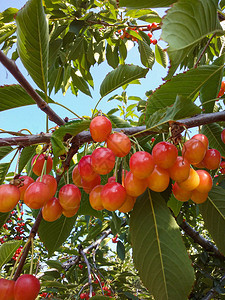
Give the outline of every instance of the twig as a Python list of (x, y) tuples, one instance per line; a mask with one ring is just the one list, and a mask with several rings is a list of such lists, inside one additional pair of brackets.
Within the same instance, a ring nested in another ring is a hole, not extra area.
[(92, 297), (93, 288), (92, 284), (91, 269), (89, 262), (86, 255), (83, 250), (81, 244), (79, 248), (79, 253), (82, 255), (87, 266), (88, 275), (89, 291), (89, 297)]
[(213, 38), (215, 37), (216, 33), (214, 33), (209, 39), (201, 53), (194, 66), (194, 68), (197, 68), (198, 64), (203, 56), (209, 45)]
[[(218, 293), (215, 288), (215, 287), (211, 289), (206, 295), (207, 296), (205, 296), (200, 300), (209, 300), (213, 298), (214, 296), (218, 294)], [(225, 279), (225, 274), (220, 280), (218, 284), (218, 285), (222, 284)]]

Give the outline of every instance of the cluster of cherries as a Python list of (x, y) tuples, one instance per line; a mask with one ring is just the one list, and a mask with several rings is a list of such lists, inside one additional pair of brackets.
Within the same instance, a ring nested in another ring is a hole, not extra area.
[(27, 274), (23, 274), (25, 275), (21, 275), (16, 281), (0, 278), (0, 295), (1, 299), (8, 300), (35, 300), (39, 293), (40, 289), (40, 283), (38, 279), (35, 276)]
[[(93, 283), (96, 284), (101, 285), (103, 291), (105, 296), (109, 296), (107, 297), (112, 298), (111, 293), (112, 295), (112, 292), (110, 288), (104, 285), (106, 284), (102, 281), (101, 280), (100, 276), (98, 275), (94, 281)], [(90, 299), (89, 294), (88, 292), (85, 292), (80, 294), (80, 299)], [(92, 296), (94, 296), (97, 294), (94, 292), (92, 292)], [(93, 281), (94, 278), (93, 275), (91, 275)], [(97, 278), (98, 276), (98, 280)]]
[(220, 90), (218, 94), (218, 97), (220, 97), (224, 95), (225, 91), (225, 81), (222, 81)]

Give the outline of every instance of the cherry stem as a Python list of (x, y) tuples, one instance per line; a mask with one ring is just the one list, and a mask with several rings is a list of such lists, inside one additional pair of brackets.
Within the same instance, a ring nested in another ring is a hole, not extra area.
[(32, 236), (31, 238), (31, 257), (30, 272), (29, 273), (30, 275), (33, 274), (33, 267), (34, 253), (34, 240)]

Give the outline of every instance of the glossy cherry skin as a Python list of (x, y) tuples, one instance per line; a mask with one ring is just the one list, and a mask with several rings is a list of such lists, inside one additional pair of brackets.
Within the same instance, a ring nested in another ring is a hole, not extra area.
[(137, 197), (144, 193), (147, 187), (147, 183), (146, 179), (142, 179), (135, 177), (131, 171), (129, 171), (126, 175), (124, 182), (124, 186), (126, 190), (127, 194), (133, 197)]
[(207, 171), (203, 170), (198, 170), (196, 171), (198, 174), (200, 179), (200, 183), (199, 184), (196, 188), (196, 190), (202, 193), (208, 193), (211, 189), (213, 185), (212, 177), (211, 176)]
[(94, 170), (91, 163), (91, 155), (84, 155), (80, 160), (78, 164), (78, 168), (81, 178), (87, 181), (92, 181), (97, 175), (97, 174)]
[(198, 134), (194, 135), (191, 139), (196, 139), (202, 142), (205, 146), (206, 150), (208, 149), (209, 142), (207, 137), (203, 134)]
[(115, 133), (109, 135), (109, 136), (106, 141), (107, 143), (107, 147), (112, 150), (117, 157), (123, 157), (127, 155), (130, 151), (131, 147), (131, 143), (129, 137), (128, 137), (123, 133), (119, 132), (115, 132)]
[(94, 150), (91, 156), (91, 163), (93, 168), (95, 172), (101, 175), (105, 175), (109, 173), (113, 170), (115, 163), (115, 155), (111, 149), (102, 147)]
[(195, 189), (195, 190), (192, 191), (191, 200), (196, 203), (199, 204), (203, 203), (207, 200), (208, 196), (208, 195), (207, 191), (206, 193), (202, 193)]
[(179, 187), (188, 191), (192, 191), (192, 190), (196, 189), (200, 182), (200, 179), (198, 174), (195, 170), (191, 168), (190, 170), (189, 177), (184, 181), (178, 183)]
[(173, 179), (175, 181), (180, 182), (185, 180), (188, 178), (190, 170), (190, 164), (186, 159), (181, 156), (178, 156), (174, 164), (168, 169), (171, 179)]
[(72, 184), (65, 184), (59, 191), (59, 201), (64, 210), (72, 210), (80, 206), (81, 197), (81, 193), (79, 189), (79, 188)]
[(148, 187), (153, 191), (157, 192), (161, 192), (167, 189), (170, 179), (169, 172), (165, 169), (162, 168), (157, 165), (156, 165), (153, 171), (150, 176), (146, 179)]
[(15, 281), (11, 280), (9, 280), (1, 278), (0, 281), (0, 298), (4, 300), (14, 300), (14, 289)]
[(221, 161), (221, 155), (219, 151), (215, 149), (208, 149), (204, 157), (203, 161), (202, 161), (205, 167), (206, 168), (210, 170), (215, 170), (219, 168)]
[(76, 165), (73, 170), (72, 173), (72, 178), (73, 182), (77, 187), (81, 187), (82, 186), (81, 181), (82, 178), (81, 177), (79, 172), (78, 165)]
[[(41, 175), (45, 160), (45, 155), (43, 154), (38, 155), (38, 154), (34, 156), (31, 162), (32, 169), (35, 175), (39, 176)], [(53, 161), (51, 157), (49, 155), (47, 158), (46, 168), (46, 172), (43, 174), (49, 174), (51, 172), (53, 165)]]
[(2, 184), (4, 185), (0, 185), (0, 212), (8, 212), (12, 210), (20, 200), (20, 193), (19, 188), (13, 185), (9, 184)]
[(34, 179), (29, 176), (20, 176), (19, 179), (25, 179), (22, 181), (22, 185), (23, 186), (19, 187), (20, 193), (20, 200), (24, 200), (24, 195), (26, 190), (30, 184), (34, 182)]
[(101, 196), (101, 192), (103, 188), (103, 185), (96, 185), (98, 186), (94, 187), (90, 193), (89, 198), (90, 206), (91, 204), (92, 208), (99, 211), (104, 209), (104, 207), (102, 203)]
[(101, 179), (100, 175), (98, 175), (91, 181), (86, 181), (82, 179), (81, 182), (83, 190), (88, 194), (90, 194), (90, 193), (95, 186), (100, 185), (101, 181)]
[(129, 166), (130, 166), (130, 170), (133, 174), (134, 176), (139, 178), (142, 179), (146, 178), (151, 174), (154, 169), (155, 163), (153, 158), (151, 154), (145, 151), (139, 151), (135, 153), (130, 157)]
[(69, 218), (74, 216), (78, 211), (80, 206), (78, 206), (78, 207), (74, 209), (68, 210), (63, 209), (62, 213), (65, 217)]
[(225, 129), (223, 129), (223, 131), (221, 133), (221, 139), (224, 144), (225, 144)]
[(179, 187), (179, 185), (175, 182), (173, 186), (172, 191), (174, 195), (174, 197), (178, 200), (182, 202), (186, 202), (187, 201), (191, 198), (192, 192), (190, 191), (185, 190)]
[(206, 147), (205, 146), (200, 140), (192, 138), (184, 143), (182, 150), (182, 156), (188, 160), (190, 164), (196, 164), (200, 163), (203, 159), (205, 155), (206, 151)]
[(118, 210), (121, 212), (126, 213), (130, 212), (133, 208), (136, 201), (136, 197), (134, 197), (127, 195), (124, 203)]
[(108, 183), (103, 186), (101, 193), (101, 197), (102, 203), (104, 208), (110, 211), (114, 211), (118, 209), (122, 206), (125, 201), (126, 197), (126, 191), (124, 187), (120, 184), (116, 182), (114, 183)]
[(51, 198), (48, 186), (45, 183), (41, 182), (34, 182), (29, 186), (25, 192), (24, 197), (24, 203), (29, 207), (33, 209), (38, 209), (44, 206), (48, 201)]
[(42, 182), (44, 183), (48, 186), (50, 194), (50, 198), (54, 197), (55, 194), (57, 189), (57, 183), (56, 179), (52, 176), (47, 174), (48, 175), (43, 175), (41, 180), (41, 177), (38, 177), (36, 181), (38, 182)]
[(39, 293), (40, 289), (40, 283), (38, 279), (34, 276), (29, 274), (25, 274), (23, 275), (22, 275), (17, 279), (15, 283), (14, 290), (15, 300), (35, 300)]
[(54, 197), (53, 197), (43, 206), (42, 211), (42, 215), (44, 220), (50, 222), (56, 221), (62, 214), (62, 207), (59, 202), (58, 198)]
[(107, 117), (103, 116), (97, 116), (91, 121), (90, 126), (90, 131), (92, 138), (95, 142), (101, 142), (105, 141), (110, 134), (112, 129), (112, 125), (110, 120)]
[(161, 143), (157, 143), (153, 148), (152, 153), (153, 158), (155, 162), (160, 168), (167, 169), (171, 167), (175, 162), (178, 155), (178, 151), (176, 147), (172, 144), (168, 142), (159, 142)]

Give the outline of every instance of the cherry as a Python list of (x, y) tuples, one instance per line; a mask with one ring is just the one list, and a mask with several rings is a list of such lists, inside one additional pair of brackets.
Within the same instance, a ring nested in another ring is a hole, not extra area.
[(35, 300), (39, 293), (40, 289), (40, 283), (38, 279), (34, 276), (29, 274), (25, 274), (23, 275), (22, 275), (16, 280), (14, 288), (14, 292), (15, 300)]
[(131, 147), (131, 143), (129, 138), (124, 134), (120, 132), (116, 132), (114, 133), (109, 135), (109, 136), (106, 141), (107, 143), (107, 147), (112, 150), (117, 157), (123, 157), (127, 155), (130, 151)]
[(154, 169), (155, 164), (152, 155), (147, 152), (143, 151), (138, 151), (131, 156), (130, 159), (129, 163), (130, 169), (134, 176), (139, 178), (142, 179), (146, 178), (151, 174)]
[(190, 164), (186, 159), (181, 156), (178, 156), (174, 164), (169, 168), (168, 169), (171, 179), (175, 181), (180, 182), (185, 180), (188, 178), (190, 170)]
[(0, 295), (3, 300), (14, 300), (14, 289), (15, 281), (11, 280), (7, 280), (7, 279), (0, 278)]
[(48, 175), (43, 175), (41, 180), (41, 177), (38, 177), (36, 181), (38, 182), (42, 182), (46, 184), (48, 186), (50, 195), (50, 198), (54, 197), (55, 194), (57, 189), (57, 183), (56, 179), (52, 176), (47, 174)]
[(179, 187), (179, 185), (175, 182), (173, 186), (172, 191), (174, 195), (174, 197), (178, 200), (183, 202), (187, 201), (191, 198), (192, 192), (190, 191), (185, 190)]
[(176, 147), (172, 144), (168, 142), (159, 142), (153, 147), (152, 154), (154, 160), (157, 165), (161, 168), (162, 168), (166, 169), (171, 167), (175, 162), (178, 155), (178, 151)]
[(204, 155), (203, 163), (205, 167), (206, 168), (210, 170), (214, 170), (219, 168), (221, 161), (221, 155), (219, 151), (215, 149), (208, 149), (206, 152), (205, 157)]
[(49, 174), (51, 172), (53, 164), (52, 158), (49, 155), (46, 159), (46, 156), (43, 154), (38, 155), (38, 154), (33, 157), (31, 162), (31, 166), (33, 166), (32, 171), (33, 169), (34, 175), (35, 173), (38, 177), (39, 176), (41, 175), (45, 160), (47, 160), (46, 167), (46, 172), (44, 173)]
[(133, 197), (137, 197), (144, 193), (147, 187), (147, 183), (145, 179), (136, 178), (130, 170), (126, 175), (124, 182), (124, 184), (127, 194)]
[(151, 30), (153, 28), (157, 28), (158, 27), (157, 23), (153, 22), (151, 25)]
[(149, 32), (148, 35), (148, 36), (151, 40), (152, 37), (152, 33)]
[(114, 176), (112, 176), (108, 178), (108, 183), (115, 182), (116, 182), (116, 177)]
[(154, 45), (158, 44), (157, 43), (157, 40), (155, 39), (150, 39), (150, 42)]
[(100, 185), (101, 181), (101, 179), (100, 175), (98, 175), (91, 181), (86, 181), (82, 179), (81, 181), (82, 187), (87, 194), (91, 194), (90, 193), (95, 186)]
[(196, 139), (190, 139), (184, 143), (182, 150), (182, 154), (184, 158), (185, 158), (192, 164), (196, 164), (200, 163), (203, 159), (205, 155), (206, 151), (206, 147), (205, 146), (200, 140)]
[(92, 137), (95, 142), (101, 142), (105, 141), (111, 132), (112, 128), (112, 126), (111, 122), (107, 117), (103, 116), (97, 116), (91, 121), (90, 126), (90, 132)]
[(198, 174), (194, 169), (190, 168), (190, 170), (189, 177), (184, 181), (178, 183), (179, 187), (188, 191), (192, 191), (192, 190), (196, 189), (200, 182), (200, 179)]
[(65, 184), (59, 191), (59, 201), (64, 210), (73, 210), (80, 206), (81, 194), (79, 188), (72, 184)]
[(131, 196), (127, 195), (124, 203), (118, 210), (121, 212), (126, 213), (130, 212), (133, 208), (136, 201), (136, 198)]
[(110, 211), (114, 211), (121, 207), (125, 201), (126, 197), (126, 191), (124, 187), (120, 184), (116, 182), (112, 183), (108, 183), (103, 186), (101, 193), (101, 197), (102, 203), (104, 208)]
[(196, 188), (196, 190), (202, 193), (208, 193), (211, 189), (213, 185), (212, 177), (211, 176), (207, 171), (203, 170), (198, 170), (196, 171), (198, 174), (200, 179), (200, 183), (199, 184)]
[(0, 212), (8, 212), (12, 210), (20, 200), (20, 193), (19, 188), (13, 185), (9, 184), (5, 184), (0, 186)]
[(202, 193), (195, 189), (195, 190), (192, 191), (191, 200), (196, 203), (199, 204), (200, 204), (206, 201), (208, 197), (208, 193), (207, 192), (203, 193)]
[(91, 163), (91, 155), (84, 155), (80, 160), (78, 164), (78, 168), (81, 178), (87, 181), (92, 181), (97, 175), (97, 174), (94, 170)]
[(93, 209), (98, 210), (102, 210), (104, 209), (101, 198), (101, 192), (103, 188), (103, 185), (98, 185), (94, 187), (90, 193), (89, 198), (90, 205), (91, 205)]
[(41, 182), (35, 182), (30, 185), (29, 186), (25, 192), (24, 197), (24, 203), (30, 208), (34, 209), (38, 209), (44, 206), (45, 203), (51, 198), (49, 189), (47, 185), (45, 183)]
[(221, 139), (224, 144), (225, 144), (225, 129), (223, 129), (223, 131), (221, 133)]
[(77, 187), (81, 187), (82, 186), (81, 181), (81, 177), (79, 172), (78, 165), (76, 165), (73, 170), (72, 173), (72, 178), (73, 182)]
[(81, 264), (78, 265), (78, 266), (81, 271), (83, 269), (83, 265)]
[(191, 139), (196, 139), (202, 142), (205, 146), (206, 150), (208, 149), (209, 142), (207, 137), (203, 134), (198, 134), (194, 135)]
[(77, 207), (76, 208), (67, 210), (63, 209), (62, 213), (65, 217), (69, 218), (74, 216), (78, 211), (79, 210), (79, 206)]
[(62, 214), (62, 207), (59, 202), (58, 198), (53, 197), (43, 206), (42, 211), (42, 215), (44, 220), (50, 222), (52, 222), (58, 219)]
[(23, 179), (22, 184), (23, 185), (19, 186), (20, 194), (20, 200), (24, 200), (24, 195), (26, 190), (30, 184), (34, 182), (34, 179), (29, 176), (20, 176), (19, 179)]
[[(112, 241), (113, 243), (117, 243), (118, 242), (117, 237), (118, 239), (118, 234), (116, 234), (116, 236), (112, 238)], [(103, 289), (104, 291), (104, 286)]]
[(147, 184), (149, 188), (153, 191), (157, 192), (161, 192), (167, 189), (170, 180), (169, 173), (167, 170), (162, 168), (157, 165), (156, 165), (153, 171), (149, 177), (147, 179)]
[(105, 175), (112, 171), (114, 167), (115, 163), (115, 155), (111, 149), (102, 147), (94, 150), (91, 156), (91, 164), (95, 172), (101, 175)]

